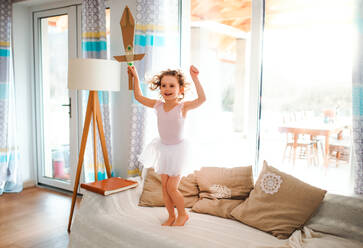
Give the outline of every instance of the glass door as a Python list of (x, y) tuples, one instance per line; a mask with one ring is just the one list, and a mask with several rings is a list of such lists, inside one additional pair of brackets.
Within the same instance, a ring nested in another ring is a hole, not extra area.
[(350, 163), (352, 135), (352, 63), (356, 51), (353, 45), (354, 38), (354, 1), (331, 1), (325, 0), (292, 2), (287, 0), (266, 0), (263, 48), (263, 63), (260, 135), (260, 165), (264, 159), (277, 168), (313, 185), (326, 189), (330, 192), (350, 194), (352, 190), (351, 183), (351, 168)]
[(36, 108), (37, 152), (38, 182), (44, 184), (68, 190), (73, 190), (73, 181), (77, 159), (78, 136), (77, 131), (77, 92), (67, 88), (67, 81), (68, 59), (77, 56), (77, 33), (76, 6), (63, 8), (54, 10), (43, 11), (34, 13), (34, 36), (35, 58), (35, 86)]

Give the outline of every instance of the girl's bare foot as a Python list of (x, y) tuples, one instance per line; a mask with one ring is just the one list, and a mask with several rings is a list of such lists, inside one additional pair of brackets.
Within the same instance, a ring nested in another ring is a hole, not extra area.
[(163, 223), (162, 226), (169, 226), (173, 225), (173, 224), (175, 220), (175, 216), (169, 216), (168, 220)]
[(175, 226), (184, 226), (186, 222), (187, 222), (189, 218), (188, 214), (184, 214), (186, 215), (178, 215), (178, 216), (175, 222), (173, 222), (175, 223), (171, 225)]

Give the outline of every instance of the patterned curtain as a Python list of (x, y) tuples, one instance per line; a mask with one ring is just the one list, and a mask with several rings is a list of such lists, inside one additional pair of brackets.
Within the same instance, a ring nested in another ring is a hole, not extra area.
[(352, 163), (354, 171), (355, 177), (355, 185), (354, 189), (355, 193), (359, 194), (363, 194), (363, 69), (362, 71), (363, 65), (363, 1), (359, 0), (356, 7), (357, 33), (357, 49), (356, 58), (354, 62), (353, 75), (352, 95), (353, 103), (353, 154)]
[[(83, 0), (82, 9), (82, 52), (84, 58), (93, 58), (106, 59), (107, 57), (106, 22), (105, 12), (106, 8), (104, 0)], [(112, 166), (111, 124), (111, 109), (110, 92), (100, 91), (98, 93), (103, 124), (107, 148), (110, 163)], [(89, 132), (92, 136), (88, 138), (86, 147), (84, 163), (85, 173), (85, 182), (91, 182), (95, 180), (93, 154), (93, 132)], [(97, 153), (98, 181), (107, 178), (107, 175), (100, 142), (98, 132), (96, 132), (97, 138)], [(82, 117), (85, 117), (85, 113), (88, 99), (88, 92), (82, 94), (82, 106), (83, 112)], [(90, 126), (90, 130), (93, 130), (93, 126)], [(91, 121), (91, 125), (93, 125), (93, 121)], [(114, 174), (112, 170), (112, 176)]]
[[(140, 79), (141, 87), (144, 95), (153, 98), (158, 98), (159, 96), (156, 92), (152, 92), (148, 89), (147, 80), (157, 73), (168, 68), (172, 68), (179, 67), (180, 40), (179, 36), (178, 15), (178, 1), (158, 0), (136, 0), (136, 13), (133, 13), (136, 22), (135, 35), (135, 44), (134, 51), (136, 54), (145, 53), (145, 57), (140, 61), (135, 62), (135, 67), (137, 68)], [(133, 99), (132, 107), (131, 130), (128, 176), (137, 176), (140, 172), (140, 165), (138, 161), (138, 157), (147, 142), (157, 135), (157, 130), (152, 111), (148, 110)]]
[(19, 155), (15, 134), (16, 125), (15, 118), (16, 114), (15, 109), (15, 98), (13, 74), (12, 59), (12, 48), (11, 44), (12, 40), (12, 5), (11, 0), (5, 0), (0, 2), (0, 195), (4, 192), (18, 192), (22, 191), (22, 183), (19, 171)]

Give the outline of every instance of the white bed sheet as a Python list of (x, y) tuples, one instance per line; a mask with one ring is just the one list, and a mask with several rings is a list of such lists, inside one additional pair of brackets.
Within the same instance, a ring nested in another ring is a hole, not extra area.
[(197, 248), (201, 247), (216, 248), (233, 247), (256, 248), (312, 248), (316, 247), (323, 248), (363, 248), (362, 243), (348, 240), (325, 234), (316, 233), (306, 228), (302, 231), (297, 231), (287, 240), (279, 240), (273, 236), (233, 220), (208, 215), (189, 212), (191, 218), (184, 227), (164, 227), (160, 225), (168, 217), (165, 208), (155, 207), (141, 207), (137, 205), (142, 189), (142, 183), (136, 188), (105, 197), (101, 195), (86, 191), (83, 197), (80, 208), (76, 213), (71, 230), (69, 248), (94, 248), (135, 247), (139, 248), (146, 247), (168, 248), (173, 247), (186, 247)]

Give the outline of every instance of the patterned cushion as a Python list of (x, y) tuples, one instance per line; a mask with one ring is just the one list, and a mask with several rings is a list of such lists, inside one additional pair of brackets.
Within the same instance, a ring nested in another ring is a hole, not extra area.
[[(153, 168), (148, 168), (146, 176), (144, 183), (143, 191), (139, 200), (139, 206), (160, 207), (165, 206), (163, 198), (161, 180), (161, 176), (155, 173)], [(196, 182), (194, 174), (191, 174), (186, 177), (182, 177), (179, 186), (179, 190), (184, 196), (185, 207), (193, 207), (194, 203), (198, 201), (198, 195), (199, 191)]]
[(337, 195), (331, 194), (327, 194), (324, 199), (321, 205), (316, 213), (308, 222), (306, 226), (316, 231), (317, 231), (334, 235), (349, 239), (354, 239), (363, 242), (363, 199)]
[(199, 171), (195, 171), (196, 178), (200, 192), (199, 196), (200, 200), (194, 204), (192, 211), (202, 213), (213, 215), (225, 218), (233, 218), (230, 213), (237, 206), (246, 198), (253, 187), (252, 166), (246, 167), (227, 168), (209, 167), (204, 167)]
[(203, 167), (200, 171), (196, 171), (195, 174), (198, 186), (200, 190), (199, 198), (222, 199), (245, 199), (253, 188), (252, 166), (245, 167), (228, 168), (210, 167)]
[(324, 197), (326, 191), (307, 184), (268, 165), (265, 161), (261, 172), (253, 190), (251, 192), (249, 198), (234, 209), (231, 214), (236, 219), (246, 224), (266, 232), (270, 233), (278, 238), (283, 239), (287, 238), (297, 229), (303, 226), (306, 221), (311, 217), (314, 212), (319, 206)]
[(192, 211), (199, 213), (203, 213), (221, 217), (233, 219), (231, 215), (231, 211), (240, 204), (244, 200), (224, 199), (214, 199), (202, 198), (195, 203), (192, 208)]

